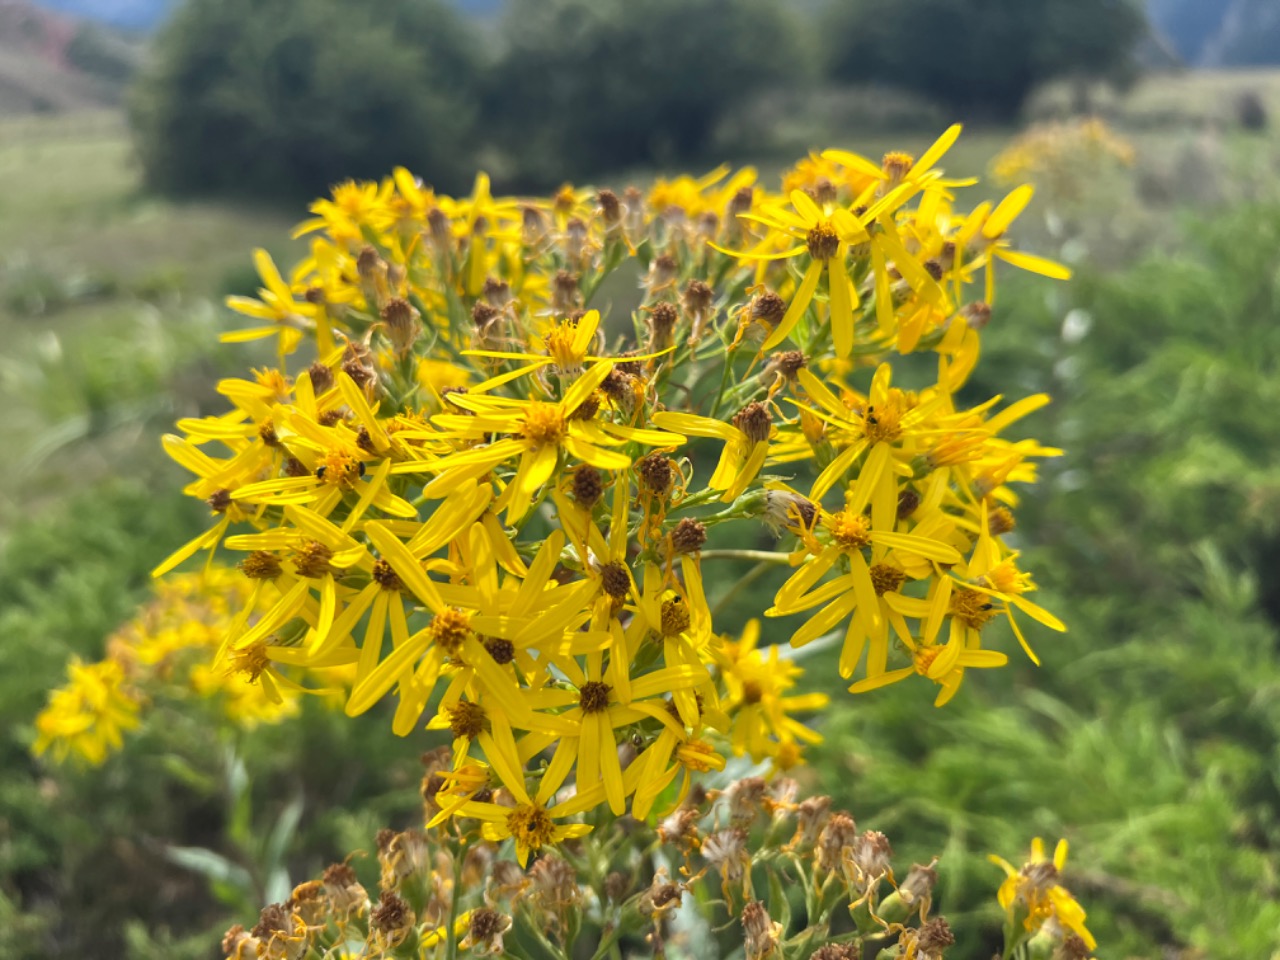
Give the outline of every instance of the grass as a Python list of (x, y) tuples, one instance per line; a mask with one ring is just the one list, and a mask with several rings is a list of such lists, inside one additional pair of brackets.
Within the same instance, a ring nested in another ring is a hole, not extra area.
[[(5, 344), (0, 365), (0, 396), (10, 411), (7, 455), (0, 467), (0, 523), (55, 504), (113, 472), (134, 472), (159, 459), (154, 427), (180, 406), (190, 409), (209, 393), (210, 367), (195, 362), (207, 354), (219, 328), (230, 322), (214, 304), (226, 292), (249, 292), (256, 284), (248, 253), (257, 245), (284, 251), (291, 220), (285, 214), (196, 203), (174, 204), (144, 194), (123, 119), (116, 111), (0, 120), (0, 179), (21, 187), (4, 191), (0, 203), (0, 338)], [(223, 351), (219, 363), (246, 362), (247, 355)]]

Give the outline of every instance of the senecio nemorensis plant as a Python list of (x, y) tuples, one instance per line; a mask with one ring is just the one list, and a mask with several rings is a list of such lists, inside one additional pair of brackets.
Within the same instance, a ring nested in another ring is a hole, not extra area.
[[(403, 168), (381, 183), (342, 183), (296, 231), (311, 247), (287, 277), (259, 250), (260, 295), (228, 302), (256, 324), (224, 340), (275, 339), (278, 366), (220, 384), (230, 407), (220, 416), (181, 421), (164, 446), (194, 477), (186, 490), (212, 507), (212, 526), (158, 567), (160, 576), (202, 552), (234, 555), (247, 582), (216, 659), (278, 699), (322, 676), (337, 684), (350, 716), (395, 697), (394, 732), (450, 731), (453, 745), (425, 753), (423, 824), (378, 835), (379, 890), (366, 890), (349, 862), (335, 864), (223, 940), (228, 958), (712, 956), (930, 960), (945, 956), (954, 935), (931, 907), (935, 865), (893, 866), (889, 838), (800, 789), (788, 773), (801, 764), (828, 696), (803, 690), (796, 650), (830, 656), (855, 697), (905, 681), (942, 706), (958, 694), (968, 671), (1002, 667), (1008, 654), (984, 644), (984, 626), (1005, 617), (1025, 656), (1037, 660), (1026, 633), (1065, 626), (1027, 597), (1036, 587), (1004, 539), (1015, 528), (1016, 484), (1035, 482), (1037, 460), (1060, 452), (1018, 434), (1018, 421), (1049, 401), (1046, 395), (959, 405), (996, 302), (997, 273), (1009, 267), (1067, 280), (1067, 268), (1013, 247), (1007, 231), (1033, 196), (1028, 185), (970, 208), (957, 197), (975, 181), (948, 179), (938, 165), (960, 132), (953, 126), (919, 158), (891, 152), (879, 164), (840, 149), (807, 156), (770, 192), (751, 169), (658, 181), (648, 192), (563, 189), (550, 198), (496, 198), (482, 174), (468, 198), (439, 196)], [(1025, 867), (1004, 863), (1005, 957), (1084, 959), (1095, 948), (1082, 909), (1060, 882), (1065, 843), (1050, 858), (1037, 838)], [(735, 559), (790, 573), (738, 637), (720, 635), (704, 585), (720, 586), (714, 565)]]

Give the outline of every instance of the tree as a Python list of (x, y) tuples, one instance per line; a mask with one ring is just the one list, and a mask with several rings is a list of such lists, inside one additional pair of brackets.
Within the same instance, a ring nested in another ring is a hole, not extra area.
[(835, 0), (826, 12), (825, 34), (829, 44), (829, 67), (834, 78), (854, 82), (877, 81), (930, 96), (962, 116), (1007, 119), (1015, 115), (1035, 86), (1051, 79), (1073, 76), (1121, 80), (1132, 67), (1131, 53), (1146, 29), (1145, 15), (1137, 0)]
[(693, 156), (706, 144), (723, 110), (764, 86), (796, 74), (799, 59), (791, 16), (786, 8), (769, 0), (514, 0), (508, 5), (501, 28), (506, 50), (488, 97), (495, 128), (525, 183), (545, 183), (640, 163), (660, 163)]
[(477, 46), (464, 21), (441, 0), (191, 0), (176, 12), (156, 41), (154, 59), (136, 87), (130, 117), (149, 186), (171, 194), (211, 194), (268, 197), (284, 202), (311, 197), (346, 177), (378, 178), (402, 163), (443, 189), (461, 186), (470, 168), (477, 87)]

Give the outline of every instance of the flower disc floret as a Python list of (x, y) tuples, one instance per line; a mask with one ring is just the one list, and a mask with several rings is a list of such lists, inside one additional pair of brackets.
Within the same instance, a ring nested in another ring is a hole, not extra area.
[(434, 617), (428, 628), (430, 639), (449, 655), (456, 656), (471, 633), (470, 626), (471, 614), (462, 610), (451, 608), (442, 611)]
[(871, 521), (865, 514), (842, 510), (833, 515), (827, 524), (835, 542), (845, 550), (854, 551), (863, 549), (871, 544)]
[(954, 591), (950, 599), (949, 612), (953, 617), (974, 630), (981, 630), (995, 615), (992, 602), (987, 595), (976, 591), (961, 588)]
[(824, 221), (811, 228), (806, 235), (806, 245), (810, 255), (813, 259), (821, 261), (830, 260), (838, 252), (840, 240), (834, 228), (828, 223)]
[(690, 611), (684, 601), (678, 597), (674, 597), (663, 602), (661, 609), (661, 629), (664, 636), (669, 637), (677, 636), (689, 628), (691, 621)]
[(609, 684), (599, 681), (586, 681), (579, 690), (579, 705), (584, 714), (591, 714), (600, 713), (608, 709), (612, 688)]
[(509, 833), (516, 841), (518, 845), (531, 850), (538, 850), (552, 842), (555, 829), (554, 821), (545, 807), (534, 803), (524, 803), (515, 807), (507, 816), (506, 825)]
[(563, 414), (558, 404), (536, 402), (529, 405), (524, 416), (520, 435), (537, 446), (560, 444), (567, 434), (567, 428)]

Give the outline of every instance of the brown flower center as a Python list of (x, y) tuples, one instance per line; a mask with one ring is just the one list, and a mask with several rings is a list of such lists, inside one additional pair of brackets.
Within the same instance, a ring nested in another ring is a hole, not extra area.
[(579, 705), (583, 712), (587, 714), (599, 713), (605, 711), (608, 707), (612, 688), (609, 684), (598, 681), (586, 681), (580, 689)]

